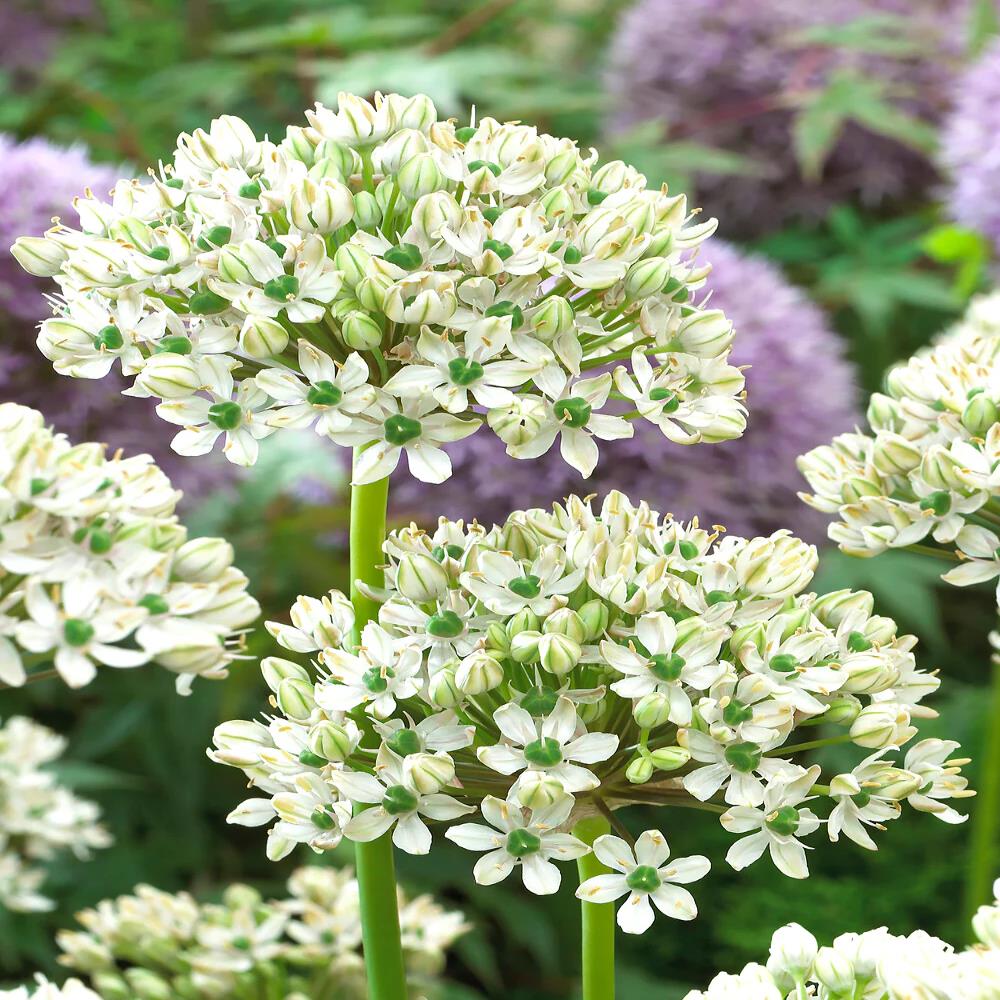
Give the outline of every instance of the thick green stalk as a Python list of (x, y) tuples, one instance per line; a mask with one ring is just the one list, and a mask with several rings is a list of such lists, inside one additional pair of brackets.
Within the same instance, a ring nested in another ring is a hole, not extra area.
[[(407, 1000), (406, 978), (401, 943), (393, 851), (391, 836), (387, 833), (373, 842), (356, 844), (356, 872), (359, 885), (364, 952), (370, 1000)], [(363, 625), (377, 617), (378, 603), (357, 590), (356, 581), (360, 580), (374, 587), (383, 586), (383, 545), (385, 534), (388, 479), (352, 488), (350, 538), (351, 598), (356, 614), (355, 639), (357, 643)], [(355, 463), (361, 451), (355, 450)]]
[(991, 902), (993, 898), (991, 888), (994, 879), (1000, 876), (1000, 656), (994, 654), (991, 665), (991, 693), (984, 718), (983, 738), (980, 746), (977, 795), (973, 801), (970, 857), (966, 889), (966, 905), (970, 918), (978, 906)]
[[(582, 934), (582, 1000), (614, 1000), (615, 990), (614, 956), (615, 934), (615, 903), (600, 904), (581, 902)], [(610, 832), (610, 824), (604, 816), (594, 816), (578, 821), (573, 832), (579, 838), (590, 845), (599, 837)], [(578, 869), (581, 882), (594, 876), (610, 872), (592, 853), (578, 859)]]

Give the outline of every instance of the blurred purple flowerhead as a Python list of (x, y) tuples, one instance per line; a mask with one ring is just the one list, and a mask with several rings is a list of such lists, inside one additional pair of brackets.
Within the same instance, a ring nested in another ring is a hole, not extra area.
[(705, 258), (712, 263), (712, 303), (732, 319), (737, 333), (731, 362), (752, 367), (747, 373), (749, 425), (743, 438), (725, 444), (673, 445), (653, 425), (636, 426), (635, 438), (601, 444), (605, 459), (592, 479), (584, 480), (559, 457), (556, 448), (538, 460), (515, 460), (507, 457), (499, 438), (478, 434), (447, 448), (454, 464), (454, 476), (441, 486), (428, 486), (404, 475), (397, 476), (389, 493), (393, 516), (432, 525), (438, 516), (476, 518), (484, 522), (502, 521), (511, 510), (546, 505), (571, 493), (604, 495), (615, 488), (685, 519), (697, 514), (703, 524), (720, 523), (737, 534), (766, 534), (782, 526), (813, 542), (824, 539), (825, 520), (804, 506), (795, 495), (804, 484), (796, 468), (796, 456), (836, 434), (853, 429), (859, 418), (853, 369), (844, 356), (842, 341), (828, 326), (824, 314), (773, 265), (717, 240), (705, 246)]
[(1000, 248), (1000, 41), (995, 41), (983, 54), (956, 82), (954, 89), (954, 107), (944, 125), (941, 146), (941, 161), (950, 178), (947, 202), (951, 216), (962, 225), (980, 232)]
[[(804, 93), (824, 86), (836, 73), (859, 72), (886, 85), (886, 99), (924, 123), (935, 124), (946, 110), (947, 85), (965, 46), (969, 0), (727, 0), (641, 0), (623, 15), (612, 45), (607, 81), (614, 109), (608, 126), (616, 134), (644, 122), (661, 121), (669, 138), (707, 145), (754, 159), (766, 173), (761, 177), (696, 175), (698, 202), (721, 220), (723, 236), (764, 232), (796, 217), (817, 218), (834, 202), (849, 197), (873, 205), (919, 193), (936, 177), (929, 158), (910, 147), (849, 122), (836, 141), (818, 180), (806, 181), (793, 152), (793, 114), (786, 106)], [(819, 27), (841, 26), (886, 16), (898, 18), (900, 27), (879, 29), (913, 48), (877, 55), (855, 47), (822, 45), (804, 41), (801, 33)]]

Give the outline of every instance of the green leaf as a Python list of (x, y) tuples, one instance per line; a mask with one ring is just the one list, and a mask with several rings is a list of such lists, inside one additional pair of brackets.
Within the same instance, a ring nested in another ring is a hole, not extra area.
[(799, 46), (821, 46), (902, 59), (929, 54), (936, 50), (925, 40), (909, 32), (911, 20), (905, 17), (885, 13), (864, 16), (839, 24), (825, 24), (810, 26), (791, 35), (791, 44)]
[(983, 51), (993, 37), (1000, 33), (1000, 15), (995, 0), (974, 0), (969, 18), (969, 38), (968, 51), (971, 56), (977, 56)]

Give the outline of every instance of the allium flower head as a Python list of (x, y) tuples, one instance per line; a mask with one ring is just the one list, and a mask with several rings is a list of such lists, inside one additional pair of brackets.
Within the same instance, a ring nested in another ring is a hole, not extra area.
[(88, 443), (76, 445), (47, 429), (41, 413), (13, 403), (0, 404), (0, 605), (0, 682), (19, 687), (41, 668), (52, 667), (71, 688), (90, 683), (100, 665), (126, 669), (153, 661), (178, 674), (178, 688), (186, 691), (195, 676), (224, 677), (237, 652), (242, 629), (256, 618), (260, 608), (246, 590), (247, 578), (232, 565), (233, 548), (221, 538), (190, 538), (173, 511), (180, 495), (147, 455), (106, 457), (104, 446)]
[[(62, 963), (87, 978), (102, 996), (135, 999), (153, 994), (203, 1000), (264, 990), (283, 997), (313, 997), (334, 986), (338, 997), (362, 1000), (367, 994), (362, 956), (358, 885), (349, 869), (312, 867), (295, 870), (288, 881), (288, 896), (270, 901), (249, 885), (229, 885), (218, 904), (202, 904), (186, 893), (172, 894), (141, 884), (134, 894), (104, 901), (77, 916), (84, 930), (64, 931), (58, 935)], [(419, 994), (431, 987), (444, 968), (446, 951), (469, 927), (460, 911), (447, 911), (427, 895), (410, 899), (400, 892), (400, 918), (407, 973), (411, 985)]]
[[(942, 814), (929, 795), (967, 795), (952, 742), (921, 741), (901, 763), (895, 754), (917, 734), (912, 720), (932, 713), (919, 703), (939, 682), (914, 666), (914, 637), (898, 635), (892, 620), (875, 614), (868, 592), (809, 593), (817, 551), (785, 531), (751, 539), (706, 532), (612, 493), (598, 510), (574, 497), (550, 510), (518, 511), (492, 530), (442, 519), (433, 535), (412, 527), (391, 534), (384, 546), (388, 566), (384, 590), (363, 589), (382, 604), (377, 617), (353, 641), (354, 612), (343, 593), (297, 600), (289, 624), (270, 622), (267, 628), (289, 655), (261, 661), (276, 713), (262, 721), (224, 722), (215, 733), (214, 760), (241, 769), (260, 793), (235, 808), (229, 821), (250, 826), (270, 825), (267, 852), (276, 861), (302, 842), (321, 853), (342, 840), (370, 841), (388, 832), (401, 851), (426, 855), (442, 822), (447, 838), (481, 855), (473, 870), (478, 883), (491, 885), (517, 872), (529, 890), (543, 895), (559, 889), (562, 865), (590, 850), (570, 832), (579, 817), (636, 803), (705, 807), (737, 838), (727, 858), (739, 870), (768, 852), (782, 872), (806, 878), (805, 841), (820, 827), (820, 815), (839, 809), (847, 783), (858, 781), (873, 801), (891, 800), (892, 808), (854, 814), (834, 831), (871, 847), (866, 829), (900, 815), (903, 801)], [(598, 838), (593, 849), (617, 874), (580, 887), (584, 899), (629, 896), (619, 922), (626, 931), (641, 932), (653, 920), (653, 907), (671, 918), (690, 919), (697, 908), (683, 885), (706, 874), (707, 859), (670, 859), (665, 835), (652, 828), (632, 847), (616, 837)], [(833, 741), (865, 748), (859, 771), (837, 777), (797, 764), (798, 728), (821, 721), (843, 730)]]
[(995, 42), (954, 83), (954, 106), (944, 124), (941, 145), (941, 161), (951, 181), (947, 201), (951, 216), (963, 225), (982, 233), (1000, 247), (1000, 137), (1000, 111), (1000, 42)]
[(22, 987), (8, 991), (0, 991), (0, 1000), (104, 1000), (101, 996), (88, 988), (79, 979), (70, 979), (61, 985), (56, 984), (39, 975), (36, 979), (36, 984), (35, 988)]
[[(600, 442), (633, 436), (633, 420), (652, 422), (668, 439), (688, 444), (736, 439), (745, 427), (742, 374), (727, 363), (734, 330), (726, 317), (697, 298), (708, 274), (694, 253), (716, 228), (715, 220), (698, 221), (683, 196), (647, 188), (644, 176), (619, 161), (598, 166), (596, 154), (527, 126), (488, 119), (463, 127), (439, 119), (428, 97), (377, 96), (373, 104), (343, 93), (336, 111), (318, 105), (278, 143), (257, 139), (244, 121), (228, 116), (179, 139), (174, 161), (146, 179), (118, 181), (109, 204), (95, 197), (76, 199), (80, 230), (57, 225), (43, 238), (19, 238), (11, 252), (30, 273), (55, 279), (60, 291), (53, 316), (41, 325), (37, 345), (63, 375), (96, 380), (117, 369), (134, 380), (127, 394), (159, 399), (158, 415), (181, 428), (172, 444), (181, 455), (206, 455), (219, 441), (234, 464), (253, 465), (262, 439), (285, 427), (308, 427), (342, 445), (365, 448), (354, 469), (357, 484), (379, 481), (404, 459), (417, 479), (440, 483), (452, 473), (443, 445), (479, 431), (496, 435), (514, 458), (534, 459), (554, 447), (585, 477), (595, 469)], [(634, 401), (635, 410), (624, 416), (608, 410), (613, 392)]]
[[(962, 55), (966, 41), (967, 4), (943, 0), (828, 0), (819, 5), (801, 0), (720, 3), (715, 0), (640, 0), (623, 15), (612, 44), (608, 85), (615, 106), (609, 126), (617, 132), (644, 122), (661, 121), (670, 138), (699, 142), (751, 158), (764, 172), (764, 176), (736, 177), (698, 172), (699, 197), (724, 219), (724, 234), (762, 231), (795, 216), (819, 217), (837, 200), (853, 196), (871, 204), (914, 193), (934, 178), (928, 158), (906, 145), (849, 122), (834, 145), (818, 180), (806, 180), (793, 152), (794, 107), (803, 94), (828, 85), (839, 73), (859, 71), (884, 84), (889, 101), (928, 125), (936, 122), (947, 106), (945, 94), (953, 63)], [(802, 33), (817, 27), (835, 27), (886, 16), (895, 18), (894, 27), (881, 29), (914, 48), (885, 55), (872, 55), (852, 45), (826, 46), (804, 41)]]
[(683, 1000), (796, 1000), (805, 996), (828, 1000), (865, 995), (874, 998), (926, 998), (930, 1000), (993, 1000), (1000, 992), (1000, 880), (994, 886), (995, 903), (980, 907), (972, 923), (977, 943), (962, 951), (920, 930), (902, 937), (882, 928), (861, 933), (845, 933), (834, 939), (831, 945), (821, 947), (814, 936), (796, 923), (779, 929), (773, 936), (767, 964), (749, 964), (738, 974), (719, 973), (705, 990), (690, 991)]
[(711, 266), (712, 305), (724, 312), (739, 332), (730, 361), (745, 370), (749, 423), (741, 440), (693, 450), (663, 439), (654, 423), (638, 422), (633, 437), (604, 445), (606, 459), (587, 483), (552, 452), (527, 466), (505, 457), (502, 444), (488, 435), (477, 435), (447, 447), (455, 471), (448, 483), (436, 488), (398, 475), (390, 492), (390, 505), (396, 515), (433, 525), (439, 515), (494, 523), (519, 506), (543, 506), (585, 488), (601, 496), (618, 487), (684, 517), (700, 513), (706, 524), (721, 523), (740, 535), (766, 534), (783, 526), (811, 541), (822, 537), (823, 520), (802, 507), (796, 495), (801, 483), (795, 460), (803, 451), (858, 423), (853, 369), (843, 356), (843, 343), (814, 304), (784, 278), (776, 266), (714, 239), (702, 254)]
[(48, 910), (54, 905), (41, 891), (45, 876), (45, 863), (62, 854), (71, 852), (80, 860), (86, 859), (92, 850), (109, 846), (112, 839), (99, 822), (99, 809), (94, 803), (79, 798), (59, 784), (54, 773), (48, 768), (65, 750), (65, 740), (52, 731), (24, 717), (11, 717), (0, 726), (0, 907), (18, 911)]
[(936, 552), (959, 563), (942, 577), (958, 587), (989, 581), (1000, 575), (1000, 527), (995, 530), (1000, 489), (1000, 382), (997, 375), (997, 359), (1000, 354), (1000, 293), (975, 299), (964, 319), (933, 347), (892, 370), (887, 377), (887, 394), (873, 394), (867, 411), (871, 433), (856, 432), (840, 436), (800, 457), (799, 465), (813, 492), (800, 494), (807, 504), (838, 519), (829, 526), (829, 535), (847, 553), (858, 556), (874, 556), (888, 549), (909, 547), (929, 540), (937, 544)]

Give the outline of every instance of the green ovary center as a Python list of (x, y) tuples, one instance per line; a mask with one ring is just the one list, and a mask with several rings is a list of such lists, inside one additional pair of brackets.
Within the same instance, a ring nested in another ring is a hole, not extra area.
[(392, 445), (401, 446), (421, 436), (422, 428), (420, 421), (401, 414), (397, 414), (388, 418), (384, 423), (384, 433), (386, 441)]
[(403, 785), (394, 785), (387, 788), (381, 804), (387, 813), (394, 816), (412, 812), (417, 808), (418, 802), (417, 796)]
[(388, 687), (388, 678), (394, 677), (394, 671), (389, 667), (379, 668), (374, 667), (365, 671), (362, 677), (362, 682), (366, 689), (374, 694), (380, 694), (385, 692)]
[(308, 403), (315, 406), (335, 406), (343, 399), (343, 392), (329, 380), (321, 380), (312, 385), (307, 392), (306, 398)]
[(89, 623), (79, 619), (70, 618), (65, 621), (63, 627), (63, 635), (67, 644), (74, 647), (83, 647), (95, 636), (94, 628)]
[(656, 869), (647, 865), (640, 865), (626, 876), (626, 884), (630, 890), (646, 893), (651, 893), (657, 890), (663, 884)]
[(679, 679), (686, 661), (683, 657), (676, 653), (654, 655), (650, 658), (649, 671), (657, 680), (671, 682)]
[(592, 414), (592, 406), (584, 399), (580, 397), (570, 397), (553, 403), (553, 411), (557, 420), (566, 426), (577, 429), (586, 426)]
[(768, 829), (781, 836), (791, 836), (796, 832), (799, 822), (799, 812), (794, 806), (783, 806), (774, 813), (766, 822)]
[(527, 599), (532, 599), (539, 596), (541, 589), (540, 578), (532, 574), (528, 574), (511, 580), (508, 585), (510, 590), (518, 596)]
[(231, 401), (223, 401), (210, 406), (208, 412), (208, 420), (218, 428), (226, 431), (235, 430), (241, 425), (243, 418), (242, 408), (236, 403)]
[(464, 628), (462, 620), (457, 613), (451, 610), (445, 610), (429, 618), (426, 624), (426, 632), (430, 635), (437, 638), (454, 638), (461, 634)]
[(484, 372), (484, 366), (476, 361), (461, 357), (457, 357), (448, 362), (448, 369), (450, 378), (453, 383), (460, 386), (469, 386), (482, 379)]
[(762, 755), (760, 748), (756, 744), (749, 742), (734, 743), (727, 747), (724, 754), (726, 761), (736, 770), (743, 773), (749, 773), (755, 770), (760, 763)]
[(401, 729), (392, 733), (385, 741), (385, 745), (391, 750), (401, 756), (405, 756), (420, 752), (422, 748), (421, 740), (418, 734), (412, 730), (406, 729)]
[(555, 691), (545, 688), (537, 687), (528, 691), (520, 702), (522, 708), (535, 718), (547, 715), (555, 708), (557, 701), (557, 695)]
[(544, 737), (527, 744), (524, 749), (525, 759), (531, 764), (541, 767), (551, 767), (559, 764), (563, 758), (560, 744), (555, 739)]
[(538, 852), (541, 847), (541, 842), (539, 837), (524, 829), (517, 829), (508, 834), (506, 845), (507, 853), (516, 858), (522, 858)]
[(299, 279), (293, 275), (282, 275), (266, 282), (263, 289), (266, 296), (277, 301), (286, 301), (295, 298), (299, 291), (300, 287)]
[(726, 706), (723, 711), (723, 719), (726, 724), (730, 726), (735, 726), (750, 720), (753, 715), (753, 711), (751, 707), (734, 698)]
[(769, 664), (771, 670), (781, 673), (790, 673), (795, 671), (799, 664), (795, 657), (789, 654), (778, 654), (770, 659)]

